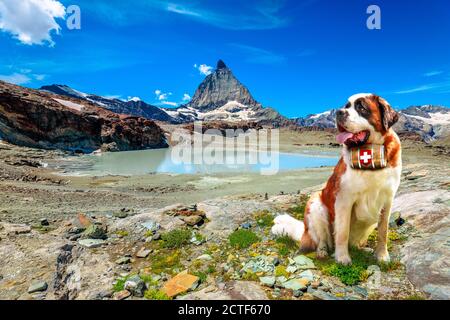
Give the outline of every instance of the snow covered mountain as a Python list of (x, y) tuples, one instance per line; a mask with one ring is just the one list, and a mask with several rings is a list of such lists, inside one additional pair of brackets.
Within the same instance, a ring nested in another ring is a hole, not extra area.
[[(423, 140), (429, 142), (439, 138), (444, 137), (450, 134), (450, 110), (448, 107), (440, 106), (425, 105), (423, 106), (412, 106), (405, 109), (399, 110), (400, 118), (393, 128), (398, 132), (411, 132), (419, 134)], [(295, 123), (300, 126), (326, 128), (335, 128), (335, 114), (337, 110), (333, 109), (322, 113), (308, 115), (307, 117), (294, 119)]]
[(222, 60), (219, 60), (216, 68), (214, 72), (207, 76), (199, 86), (190, 102), (177, 108), (165, 108), (164, 110), (173, 117), (183, 122), (188, 122), (197, 120), (210, 121), (225, 121), (229, 122), (248, 121), (262, 122), (267, 123), (274, 122), (278, 123), (287, 120), (272, 108), (265, 108), (253, 98), (249, 91), (235, 76)]
[(88, 101), (97, 105), (98, 106), (119, 114), (125, 114), (142, 117), (153, 120), (156, 120), (173, 123), (178, 123), (179, 121), (173, 118), (165, 111), (155, 106), (148, 104), (143, 101), (136, 98), (128, 101), (112, 98), (108, 98), (92, 94), (87, 94), (64, 85), (53, 84), (55, 85), (43, 86), (39, 90), (79, 99)]

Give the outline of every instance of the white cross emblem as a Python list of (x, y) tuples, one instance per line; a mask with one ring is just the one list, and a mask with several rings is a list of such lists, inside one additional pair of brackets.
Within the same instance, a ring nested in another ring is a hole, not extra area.
[(360, 156), (361, 161), (362, 159), (363, 161), (363, 163), (366, 164), (372, 159), (372, 155), (371, 155), (366, 151), (365, 150), (362, 156)]

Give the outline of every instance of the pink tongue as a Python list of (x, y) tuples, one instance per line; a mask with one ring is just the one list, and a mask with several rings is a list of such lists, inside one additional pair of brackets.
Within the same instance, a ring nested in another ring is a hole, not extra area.
[(339, 133), (336, 137), (337, 142), (341, 144), (345, 143), (345, 141), (353, 136), (353, 134), (349, 132), (343, 132)]

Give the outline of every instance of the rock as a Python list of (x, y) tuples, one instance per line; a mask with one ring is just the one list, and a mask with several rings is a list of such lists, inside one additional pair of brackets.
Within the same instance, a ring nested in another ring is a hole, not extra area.
[(320, 285), (321, 284), (320, 281), (313, 281), (310, 286), (314, 289), (317, 289)]
[(287, 289), (294, 290), (306, 290), (309, 283), (309, 281), (308, 280), (300, 279), (292, 279), (283, 283), (282, 286)]
[(234, 281), (225, 283), (219, 283), (216, 290), (210, 292), (207, 288), (178, 297), (177, 299), (184, 300), (268, 300), (265, 290), (257, 283), (249, 281)]
[(156, 233), (160, 228), (161, 227), (160, 224), (152, 220), (148, 220), (140, 224), (148, 231), (153, 232), (151, 233)]
[(202, 236), (199, 234), (195, 234), (195, 232), (192, 236), (191, 240), (190, 238), (190, 243), (194, 244), (198, 246), (204, 243), (205, 241), (206, 243), (206, 239)]
[(47, 282), (43, 281), (35, 281), (37, 282), (33, 282), (28, 289), (28, 293), (42, 292), (47, 290), (48, 286)]
[(105, 142), (109, 144), (113, 143), (118, 151), (135, 150), (166, 147), (167, 145), (164, 133), (156, 123), (146, 118), (117, 114), (106, 109), (99, 107), (85, 99), (71, 96), (62, 97), (45, 91), (30, 89), (1, 81), (0, 86), (0, 135), (3, 139), (15, 144), (30, 147), (50, 149), (77, 150), (84, 152), (92, 152), (101, 148)]
[(7, 234), (9, 235), (13, 235), (26, 234), (31, 232), (31, 226), (23, 224), (11, 224), (7, 229)]
[(124, 211), (116, 211), (118, 212), (113, 212), (112, 216), (116, 218), (123, 219), (127, 217), (128, 215), (128, 213)]
[(104, 240), (98, 239), (81, 239), (83, 240), (78, 240), (78, 244), (84, 247), (89, 248), (96, 248), (101, 246), (106, 243)]
[(282, 287), (284, 282), (288, 281), (286, 280), (288, 279), (284, 276), (279, 276), (277, 277), (276, 278), (276, 285)]
[(249, 222), (248, 222), (241, 224), (241, 228), (246, 229), (250, 229), (252, 226), (253, 225)]
[(426, 177), (428, 175), (428, 171), (426, 170), (419, 170), (414, 172), (413, 172), (407, 175), (406, 178), (408, 180), (416, 180), (420, 178)]
[(260, 277), (259, 279), (262, 284), (269, 287), (273, 287), (275, 284), (276, 280), (275, 276), (263, 276), (265, 277)]
[(131, 262), (131, 258), (129, 257), (122, 257), (118, 259), (115, 262), (116, 264), (121, 265), (129, 264)]
[(204, 254), (196, 258), (196, 260), (201, 260), (210, 261), (214, 259), (208, 254)]
[(338, 298), (335, 296), (331, 294), (326, 292), (319, 289), (320, 290), (312, 290), (308, 293), (312, 294), (313, 297), (318, 300), (342, 300), (342, 298)]
[(396, 211), (394, 212), (392, 212), (389, 221), (389, 227), (391, 228), (395, 228), (399, 225), (397, 225), (397, 220), (401, 218), (400, 213), (401, 212)]
[(293, 293), (294, 297), (301, 297), (303, 295), (303, 291), (299, 290), (294, 290)]
[(367, 272), (369, 276), (377, 272), (380, 272), (381, 270), (379, 266), (377, 265), (370, 265), (369, 267), (368, 265)]
[(301, 272), (298, 276), (299, 278), (303, 278), (309, 280), (311, 283), (314, 279), (314, 274), (310, 271), (312, 270), (308, 270)]
[(106, 227), (96, 224), (91, 224), (91, 225), (87, 227), (85, 231), (83, 233), (83, 237), (90, 239), (98, 239), (105, 240), (107, 237), (107, 232)]
[(44, 218), (42, 219), (40, 219), (40, 225), (43, 226), (49, 226), (49, 222), (48, 219)]
[(136, 253), (136, 257), (141, 258), (145, 258), (153, 251), (150, 249), (148, 249), (144, 247), (143, 247)]
[(133, 277), (128, 278), (124, 285), (124, 289), (128, 290), (133, 295), (137, 297), (143, 297), (146, 287), (144, 281), (137, 275), (131, 276)]
[(113, 299), (116, 300), (123, 300), (131, 296), (131, 292), (130, 292), (127, 290), (121, 290), (123, 291), (115, 292), (113, 295)]
[(314, 269), (316, 268), (312, 260), (309, 258), (303, 255), (300, 255), (293, 258), (293, 259), (295, 262), (296, 266), (300, 269)]
[(246, 263), (242, 269), (243, 272), (250, 271), (254, 273), (262, 272), (265, 273), (272, 274), (274, 271), (275, 267), (272, 263), (272, 259), (269, 257), (262, 255), (251, 259), (251, 260)]
[(198, 224), (202, 221), (203, 221), (203, 217), (196, 215), (192, 215), (190, 216), (184, 216), (180, 217), (186, 224), (190, 226), (194, 226)]
[(286, 269), (287, 272), (290, 273), (295, 273), (297, 270), (298, 269), (296, 265), (289, 265)]
[(180, 273), (165, 283), (161, 289), (166, 295), (170, 297), (174, 297), (182, 293), (184, 293), (194, 289), (198, 286), (199, 282), (199, 277), (186, 273)]

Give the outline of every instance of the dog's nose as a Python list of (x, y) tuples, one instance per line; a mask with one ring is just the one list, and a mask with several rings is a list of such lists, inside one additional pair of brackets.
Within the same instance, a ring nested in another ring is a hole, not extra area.
[(336, 112), (337, 117), (343, 117), (345, 115), (345, 111), (341, 109), (337, 110), (337, 114)]

